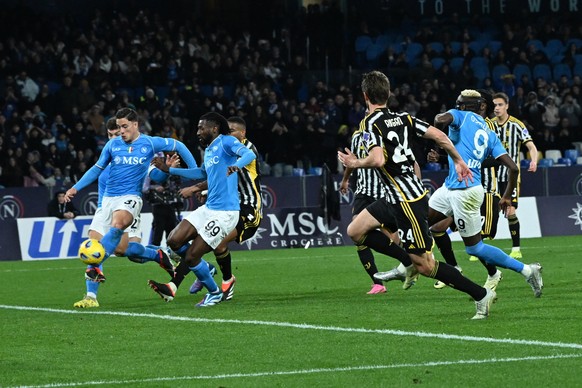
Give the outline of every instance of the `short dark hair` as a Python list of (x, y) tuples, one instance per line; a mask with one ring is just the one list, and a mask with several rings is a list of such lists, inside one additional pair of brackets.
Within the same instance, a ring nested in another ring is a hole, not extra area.
[(362, 79), (361, 86), (362, 92), (366, 93), (371, 103), (377, 105), (382, 105), (387, 103), (390, 96), (390, 82), (387, 76), (383, 73), (379, 71), (373, 71), (364, 74)]
[(227, 120), (220, 114), (216, 112), (208, 112), (201, 116), (200, 120), (204, 120), (209, 122), (213, 122), (214, 124), (218, 126), (220, 135), (221, 134), (226, 135), (230, 133), (230, 128), (229, 128)]
[(241, 125), (242, 127), (246, 129), (246, 123), (244, 119), (242, 117), (238, 116), (232, 116), (227, 119), (227, 120), (229, 123), (233, 123)]
[(106, 129), (109, 130), (114, 130), (118, 128), (117, 122), (115, 117), (112, 117), (108, 119), (106, 123)]
[(125, 118), (129, 121), (136, 122), (138, 121), (138, 115), (136, 111), (130, 108), (127, 107), (119, 109), (116, 113), (115, 116), (116, 119), (121, 119)]
[(509, 102), (509, 98), (508, 95), (502, 92), (499, 92), (494, 94), (492, 99), (503, 99), (506, 104), (510, 103)]

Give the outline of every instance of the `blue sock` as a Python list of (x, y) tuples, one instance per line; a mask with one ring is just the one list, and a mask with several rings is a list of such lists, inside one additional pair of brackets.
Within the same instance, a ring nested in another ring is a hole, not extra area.
[(125, 252), (127, 256), (136, 257), (143, 259), (142, 263), (149, 261), (156, 261), (158, 264), (160, 260), (156, 249), (151, 249), (153, 248), (146, 247), (139, 243), (135, 242), (129, 242), (127, 250)]
[(519, 261), (512, 258), (500, 249), (490, 245), (484, 244), (481, 240), (479, 243), (473, 246), (467, 246), (465, 251), (469, 254), (478, 257), (486, 262), (503, 268), (507, 268), (519, 273), (523, 270), (524, 264)]
[(215, 293), (220, 289), (216, 283), (210, 273), (209, 267), (207, 262), (202, 259), (200, 263), (194, 267), (189, 267), (190, 269), (196, 276), (205, 286), (210, 293)]
[[(88, 280), (86, 280), (86, 287), (87, 293), (92, 293), (95, 295), (95, 299), (96, 298), (98, 291), (99, 286), (100, 284), (99, 282), (95, 282)], [(99, 265), (99, 269), (103, 270), (102, 269), (102, 265)], [(94, 267), (92, 266), (87, 266), (88, 269)]]
[(122, 229), (112, 227), (103, 237), (101, 241), (102, 244), (105, 249), (106, 254), (106, 258), (115, 252), (115, 249), (119, 243), (121, 239), (124, 232)]
[(191, 244), (189, 243), (187, 243), (182, 246), (176, 251), (174, 252), (177, 254), (183, 259), (185, 259), (185, 255), (187, 251)]

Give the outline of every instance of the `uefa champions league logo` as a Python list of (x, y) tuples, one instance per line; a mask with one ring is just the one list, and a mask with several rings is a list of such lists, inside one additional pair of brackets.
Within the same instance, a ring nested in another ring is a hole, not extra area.
[(575, 212), (571, 215), (567, 217), (575, 220), (575, 225), (580, 225), (582, 231), (582, 205), (579, 203), (577, 203), (577, 208), (572, 208), (573, 212)]

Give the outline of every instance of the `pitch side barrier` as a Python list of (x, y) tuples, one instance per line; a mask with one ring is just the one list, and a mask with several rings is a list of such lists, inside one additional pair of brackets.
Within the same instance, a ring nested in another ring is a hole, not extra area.
[[(262, 182), (264, 209), (264, 218), (255, 237), (241, 245), (231, 244), (233, 250), (274, 249), (353, 245), (345, 232), (351, 218), (352, 192), (340, 196), (341, 220), (332, 220), (328, 225), (322, 217), (323, 213), (320, 204), (321, 176), (303, 176), (299, 177), (264, 178)], [(0, 207), (0, 260), (37, 260), (76, 257), (79, 244), (87, 237), (87, 232), (91, 219), (90, 215), (80, 216), (73, 220), (65, 221), (50, 217), (44, 217), (49, 196), (47, 188), (22, 188), (18, 189), (2, 189), (0, 196), (2, 203)], [(541, 169), (535, 174), (525, 173), (523, 178), (522, 195), (536, 190), (537, 195), (521, 197), (518, 212), (522, 238), (562, 235), (582, 235), (582, 182), (582, 168), (563, 168)], [(96, 187), (89, 187), (79, 193), (75, 199), (77, 207), (85, 214), (90, 214), (95, 210), (92, 200), (96, 200)], [(423, 174), (425, 185), (431, 193), (443, 183), (446, 172), (438, 171)], [(145, 203), (142, 220), (143, 241), (149, 241), (152, 218), (149, 207)], [(497, 239), (510, 239), (506, 218), (500, 217)], [(200, 205), (194, 200), (185, 201), (183, 216)], [(567, 193), (569, 195), (557, 195), (545, 196), (543, 191)], [(334, 179), (336, 187), (340, 184), (341, 176), (336, 175)], [(457, 233), (452, 233), (453, 240), (460, 240)], [(545, 185), (550, 181), (553, 187), (550, 191)]]

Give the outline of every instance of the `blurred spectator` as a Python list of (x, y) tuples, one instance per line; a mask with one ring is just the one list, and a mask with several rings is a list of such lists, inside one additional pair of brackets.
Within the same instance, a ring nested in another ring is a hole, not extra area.
[(66, 220), (75, 218), (79, 213), (79, 212), (76, 208), (71, 201), (65, 203), (65, 191), (58, 191), (55, 195), (53, 199), (48, 203), (47, 208), (47, 212), (48, 216), (52, 217), (56, 217), (60, 219), (66, 219)]

